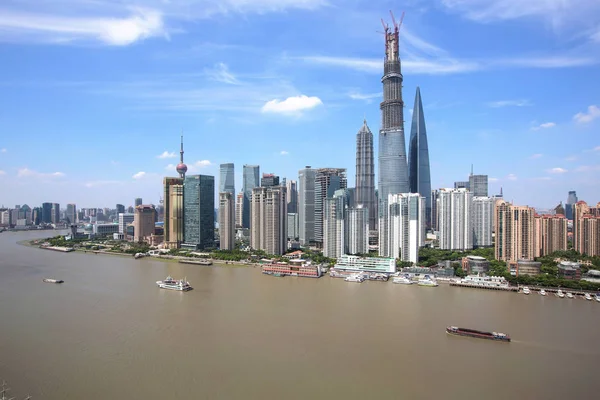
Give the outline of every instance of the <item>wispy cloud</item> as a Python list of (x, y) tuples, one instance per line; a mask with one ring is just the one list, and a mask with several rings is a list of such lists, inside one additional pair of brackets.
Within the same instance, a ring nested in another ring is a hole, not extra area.
[(488, 181), (491, 182), (498, 182), (499, 180), (500, 179), (493, 177), (488, 178)]
[(7, 173), (5, 171), (1, 170), (0, 171), (0, 175), (4, 175)]
[(581, 67), (595, 65), (600, 63), (600, 61), (596, 58), (576, 56), (532, 56), (528, 57), (519, 57), (493, 60), (490, 65), (493, 66), (503, 68), (530, 68), (549, 69), (558, 68)]
[(571, 161), (569, 162), (575, 161), (579, 158), (576, 156), (569, 156), (564, 159), (566, 161)]
[(222, 62), (217, 64), (211, 69), (205, 69), (204, 71), (207, 77), (215, 81), (230, 84), (238, 84), (240, 83), (236, 77), (230, 72), (228, 66)]
[(6, 9), (0, 9), (0, 38), (9, 39), (28, 40), (36, 42), (65, 43), (83, 40), (100, 42), (107, 45), (122, 46), (129, 45), (137, 41), (157, 36), (168, 37), (164, 26), (162, 13), (156, 10), (141, 8), (129, 8), (129, 16), (123, 17), (112, 16), (103, 18), (88, 16), (68, 16), (17, 11)]
[(600, 146), (597, 146), (593, 148), (592, 151), (599, 152), (600, 152)]
[(583, 165), (578, 167), (574, 170), (577, 172), (581, 172), (598, 171), (600, 170), (600, 165)]
[(7, 153), (7, 149), (5, 148), (1, 148), (0, 151), (0, 153)]
[(349, 94), (348, 92), (348, 97), (354, 100), (362, 100), (368, 102), (366, 103), (371, 103), (375, 98), (379, 98), (383, 97), (381, 92), (375, 93), (365, 94), (358, 92), (350, 92)]
[(549, 173), (556, 174), (563, 174), (569, 171), (566, 170), (566, 169), (558, 167), (556, 167), (549, 170), (548, 171)]
[(26, 177), (41, 178), (60, 178), (65, 176), (65, 174), (61, 172), (54, 172), (46, 173), (40, 172), (26, 168), (20, 168), (17, 173), (17, 177), (21, 177), (22, 178)]
[(531, 128), (531, 130), (537, 131), (538, 130), (551, 128), (556, 126), (556, 123), (552, 122), (548, 122), (537, 125)]
[(599, 107), (595, 105), (590, 105), (587, 110), (587, 112), (580, 112), (575, 115), (574, 115), (573, 119), (578, 123), (583, 124), (589, 123), (596, 119), (596, 118), (600, 117), (600, 107)]
[(530, 179), (533, 179), (531, 180), (542, 181), (549, 181), (553, 179), (550, 177), (535, 177)]
[(512, 181), (516, 181), (518, 179), (516, 175), (511, 173), (507, 175), (506, 179)]
[(280, 150), (280, 155), (288, 155), (289, 153), (288, 151), (282, 150), (281, 152)]
[(538, 159), (542, 157), (544, 155), (539, 153), (538, 154), (534, 154), (529, 157), (531, 159)]
[(213, 165), (214, 164), (210, 161), (205, 159), (206, 160), (199, 160), (190, 164), (187, 164), (188, 168), (188, 172), (191, 173), (199, 172), (200, 170), (205, 169)]
[(141, 171), (136, 173), (131, 177), (134, 179), (138, 180), (143, 178), (147, 176), (147, 173), (143, 171)]
[(512, 106), (516, 107), (533, 106), (533, 104), (530, 100), (526, 99), (520, 99), (518, 100), (503, 100), (491, 102), (487, 103), (488, 106), (494, 108), (508, 107)]
[(323, 104), (320, 98), (313, 96), (300, 95), (298, 96), (289, 97), (284, 100), (274, 99), (265, 103), (261, 110), (264, 113), (295, 114), (301, 113), (303, 111), (309, 110)]
[(161, 159), (174, 158), (178, 155), (175, 154), (175, 152), (171, 152), (165, 151), (163, 153), (157, 156), (157, 158)]

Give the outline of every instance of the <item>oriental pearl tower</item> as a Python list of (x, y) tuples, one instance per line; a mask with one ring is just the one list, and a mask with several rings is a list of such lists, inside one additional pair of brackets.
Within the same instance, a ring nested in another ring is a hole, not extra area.
[(186, 173), (188, 169), (187, 165), (184, 163), (183, 156), (184, 152), (183, 145), (183, 136), (181, 136), (181, 140), (180, 159), (180, 163), (176, 166), (176, 170), (179, 174), (181, 179), (184, 179)]

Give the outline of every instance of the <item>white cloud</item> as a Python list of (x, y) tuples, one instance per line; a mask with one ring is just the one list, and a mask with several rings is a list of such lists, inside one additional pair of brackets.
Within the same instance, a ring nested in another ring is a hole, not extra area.
[(599, 107), (595, 105), (590, 105), (588, 108), (587, 113), (585, 112), (581, 112), (574, 115), (573, 119), (578, 123), (584, 124), (592, 121), (599, 117), (600, 117), (600, 107)]
[(17, 173), (17, 177), (23, 177), (46, 178), (58, 178), (63, 177), (66, 175), (64, 173), (60, 172), (44, 173), (33, 170), (26, 168), (20, 168)]
[(562, 174), (568, 172), (566, 169), (558, 167), (556, 167), (549, 170), (548, 171), (549, 173), (556, 174)]
[(132, 178), (138, 180), (144, 178), (147, 174), (146, 172), (142, 171), (140, 171), (133, 175)]
[(23, 40), (30, 40), (37, 42), (67, 43), (80, 40), (94, 40), (108, 45), (123, 46), (151, 37), (167, 35), (163, 22), (162, 12), (156, 10), (139, 8), (130, 8), (128, 17), (118, 17), (114, 16), (108, 17), (64, 16), (6, 10), (0, 10), (0, 37), (4, 36), (9, 39), (19, 37)]
[(591, 166), (587, 165), (583, 165), (578, 167), (574, 170), (577, 172), (583, 172), (596, 171), (600, 170), (600, 165), (593, 165)]
[(176, 165), (174, 164), (168, 164), (165, 168), (165, 170), (170, 171), (175, 171), (176, 169)]
[(288, 155), (289, 153), (288, 151), (282, 150), (280, 153), (280, 155)]
[(543, 155), (539, 153), (538, 154), (534, 154), (530, 156), (530, 159), (538, 159), (542, 157)]
[(507, 174), (507, 179), (512, 181), (516, 181), (517, 180), (517, 176), (514, 174), (509, 174), (508, 176)]
[(205, 69), (204, 72), (206, 76), (215, 81), (230, 84), (238, 84), (240, 83), (237, 79), (229, 70), (227, 65), (223, 63), (218, 63), (211, 69)]
[(0, 171), (0, 175), (4, 175), (7, 173), (5, 171), (1, 170)]
[(556, 123), (552, 122), (547, 122), (533, 127), (530, 129), (536, 131), (542, 129), (546, 129), (551, 128), (556, 126)]
[(296, 114), (306, 110), (312, 109), (323, 104), (320, 98), (313, 96), (309, 97), (305, 95), (287, 97), (285, 100), (274, 99), (265, 103), (261, 110), (264, 113)]
[(0, 148), (0, 153), (7, 153), (7, 149), (6, 148), (2, 148), (1, 150)]
[(519, 57), (503, 59), (499, 59), (492, 62), (492, 65), (500, 67), (529, 68), (538, 68), (542, 69), (559, 68), (578, 67), (594, 65), (599, 63), (599, 60), (594, 58), (575, 56), (534, 56), (532, 57)]
[(597, 146), (593, 148), (592, 151), (600, 151), (600, 146)]
[(567, 157), (563, 160), (568, 161), (575, 161), (579, 158), (576, 156), (570, 156), (568, 157)]
[(363, 100), (369, 103), (373, 100), (372, 99), (383, 97), (381, 92), (375, 93), (365, 94), (357, 92), (350, 92), (347, 96), (354, 100)]
[(199, 160), (191, 164), (187, 164), (188, 166), (188, 173), (192, 173), (200, 171), (199, 170), (207, 168), (213, 165), (214, 164), (210, 161), (205, 159), (206, 160)]
[(528, 106), (532, 106), (534, 104), (529, 100), (525, 99), (522, 99), (518, 100), (504, 100), (491, 102), (487, 103), (488, 106), (494, 108), (498, 108), (511, 106), (520, 107)]
[(488, 181), (491, 182), (495, 182), (499, 181), (499, 179), (494, 177), (492, 177), (488, 178)]
[(163, 153), (157, 156), (157, 158), (161, 159), (174, 158), (177, 156), (175, 152), (171, 152), (165, 151)]

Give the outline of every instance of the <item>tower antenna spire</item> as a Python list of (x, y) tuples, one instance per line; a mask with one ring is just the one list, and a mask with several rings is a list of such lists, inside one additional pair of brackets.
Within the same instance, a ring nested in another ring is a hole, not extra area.
[(185, 178), (185, 174), (187, 171), (187, 166), (184, 162), (184, 158), (183, 137), (183, 130), (181, 133), (181, 137), (180, 158), (180, 162), (177, 166), (176, 169), (180, 176), (180, 178), (184, 179)]

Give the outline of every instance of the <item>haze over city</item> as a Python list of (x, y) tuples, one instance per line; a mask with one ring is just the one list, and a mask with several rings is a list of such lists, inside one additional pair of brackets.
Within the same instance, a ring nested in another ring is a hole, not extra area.
[[(180, 134), (185, 136), (186, 160), (191, 172), (218, 176), (219, 163), (232, 162), (236, 164), (236, 191), (241, 190), (242, 164), (259, 164), (262, 170), (295, 180), (303, 166), (347, 168), (349, 178), (354, 179), (356, 135), (365, 117), (373, 133), (380, 129), (380, 114), (383, 34), (379, 19), (398, 6), (397, 2), (295, 0), (213, 1), (63, 1), (41, 4), (31, 1), (5, 1), (0, 7), (0, 92), (0, 126), (4, 133), (0, 141), (0, 181), (4, 206), (49, 201), (93, 207), (132, 202), (136, 196), (158, 204), (163, 176), (175, 176)], [(566, 199), (568, 190), (577, 190), (579, 198), (595, 204), (600, 198), (597, 174), (600, 169), (600, 83), (596, 77), (600, 58), (600, 31), (596, 22), (600, 4), (594, 1), (526, 2), (514, 0), (413, 1), (401, 5), (407, 15), (399, 38), (404, 78), (405, 131), (409, 130), (415, 87), (420, 86), (428, 134), (432, 188), (452, 187), (453, 182), (466, 179), (473, 163), (475, 173), (490, 175), (490, 195), (503, 189), (507, 200), (547, 209)]]

